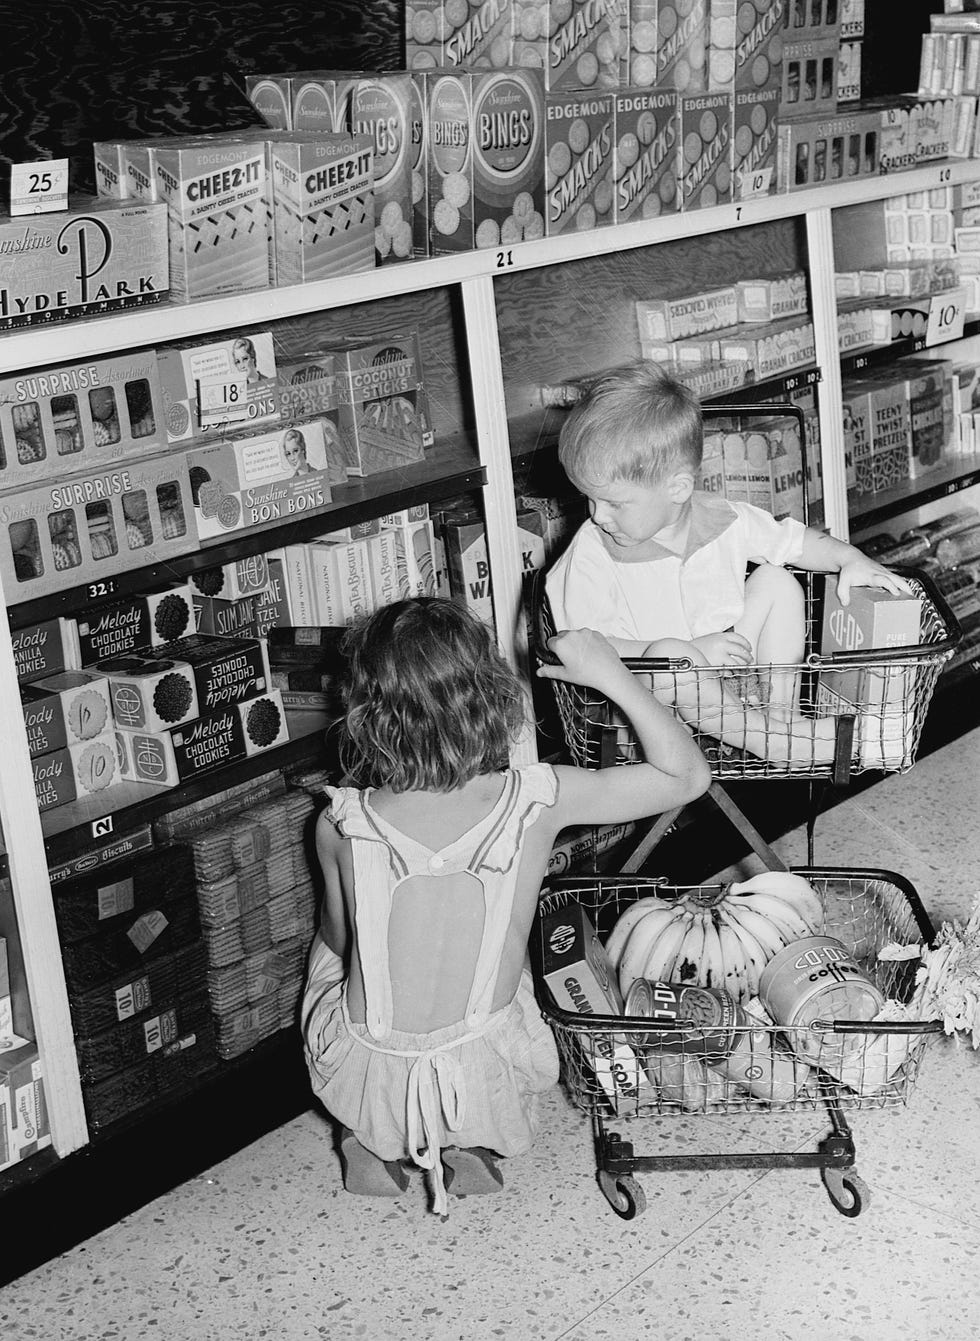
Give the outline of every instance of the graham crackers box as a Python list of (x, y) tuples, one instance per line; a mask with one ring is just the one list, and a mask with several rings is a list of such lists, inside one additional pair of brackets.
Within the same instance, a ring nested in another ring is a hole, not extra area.
[(345, 390), (340, 423), (347, 460), (347, 472), (353, 476), (365, 476), (424, 460), (425, 448), (433, 441), (423, 381), (418, 335), (414, 332), (388, 334), (379, 339), (351, 340), (333, 347)]
[(270, 143), (276, 279), (278, 286), (304, 283), (375, 268), (375, 212), (373, 142), (363, 135), (334, 134), (296, 141), (275, 140)]
[(540, 70), (514, 68), (490, 72), (473, 71), (470, 85), (471, 103), (473, 220), (475, 247), (486, 249), (544, 237), (544, 85)]
[(615, 124), (616, 142), (614, 156), (615, 200), (615, 223), (625, 223), (676, 211), (679, 207), (677, 176), (677, 141), (679, 133), (679, 106), (677, 93), (673, 90), (630, 88), (617, 94), (615, 102)]
[(155, 353), (152, 349), (43, 369), (0, 380), (0, 489), (48, 478), (53, 472), (77, 471), (102, 462), (127, 458), (158, 449), (166, 442), (161, 390)]
[(71, 200), (67, 211), (13, 218), (0, 215), (0, 331), (159, 302), (170, 290), (166, 210), (162, 205), (84, 197)]
[[(268, 331), (250, 331), (230, 334), (218, 340), (195, 340), (158, 348), (157, 359), (168, 442), (173, 443), (189, 442), (238, 428), (251, 428), (278, 423), (281, 416), (278, 394), (276, 357), (272, 333)], [(232, 405), (224, 395), (225, 409), (214, 408), (212, 388), (238, 387), (243, 379), (245, 390), (244, 403), (239, 399)]]
[(730, 201), (732, 192), (731, 129), (732, 93), (719, 91), (685, 94), (680, 98), (679, 181), (682, 211), (722, 204)]
[(613, 168), (615, 99), (613, 94), (570, 92), (548, 94), (545, 99), (545, 229), (548, 237), (610, 225), (614, 222)]
[(373, 179), (375, 230), (375, 260), (380, 265), (412, 259), (413, 253), (412, 124), (412, 76), (406, 71), (366, 75), (354, 82), (351, 92), (348, 129), (358, 138), (365, 137), (373, 147)]

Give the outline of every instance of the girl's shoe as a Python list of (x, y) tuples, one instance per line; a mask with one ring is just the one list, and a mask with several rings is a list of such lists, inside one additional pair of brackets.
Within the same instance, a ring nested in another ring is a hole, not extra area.
[(442, 1155), (443, 1162), (446, 1167), (445, 1184), (447, 1190), (459, 1196), (488, 1194), (499, 1191), (504, 1185), (503, 1175), (496, 1164), (496, 1157), (483, 1147), (463, 1148), (450, 1147), (443, 1150)]
[(352, 1131), (344, 1128), (341, 1133), (339, 1152), (345, 1190), (355, 1195), (389, 1197), (396, 1197), (408, 1188), (410, 1180), (408, 1172), (400, 1163), (383, 1161), (360, 1143)]

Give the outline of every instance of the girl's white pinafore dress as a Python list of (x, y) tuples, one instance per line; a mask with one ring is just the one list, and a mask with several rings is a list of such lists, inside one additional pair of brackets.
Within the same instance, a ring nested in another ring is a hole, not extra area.
[[(529, 1149), (537, 1130), (537, 1095), (557, 1083), (558, 1059), (554, 1040), (538, 1009), (527, 969), (510, 1004), (494, 1013), (490, 1010), (514, 899), (524, 832), (557, 795), (557, 779), (549, 764), (535, 764), (506, 773), (502, 794), (488, 815), (446, 847), (435, 852), (391, 826), (370, 805), (371, 789), (329, 788), (331, 817), (352, 844), (355, 888), (354, 929), (364, 982), (366, 1023), (352, 1022), (347, 1011), (346, 984), (338, 957), (317, 937), (312, 948), (302, 1010), (305, 1051), (313, 1089), (329, 1112), (382, 1160), (410, 1159), (433, 1172), (436, 1212), (445, 1214), (446, 1202), (439, 1151), (445, 1146), (483, 1146), (507, 1157)], [(483, 887), (485, 912), (482, 938), (464, 1019), (453, 1025), (427, 1034), (413, 1034), (392, 1029), (392, 995), (388, 961), (388, 926), (393, 897), (401, 883), (415, 875), (433, 876), (465, 872), (475, 875)]]

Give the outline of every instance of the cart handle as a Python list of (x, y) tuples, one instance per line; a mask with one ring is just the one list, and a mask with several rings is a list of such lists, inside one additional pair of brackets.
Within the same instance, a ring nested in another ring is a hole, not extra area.
[(806, 659), (807, 667), (814, 668), (844, 664), (862, 665), (872, 662), (893, 662), (908, 659), (923, 659), (953, 652), (962, 638), (962, 628), (939, 588), (927, 574), (911, 566), (896, 565), (890, 570), (918, 584), (935, 609), (946, 630), (946, 636), (933, 642), (883, 648), (872, 648), (823, 654), (815, 652), (809, 654)]
[(818, 1032), (832, 1032), (836, 1034), (931, 1034), (943, 1031), (942, 1020), (917, 1021), (863, 1021), (842, 1019), (840, 1020), (814, 1020), (807, 1026), (810, 1030)]

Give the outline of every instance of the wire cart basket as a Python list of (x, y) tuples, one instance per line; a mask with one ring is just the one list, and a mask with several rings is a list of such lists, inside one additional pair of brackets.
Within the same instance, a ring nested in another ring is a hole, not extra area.
[[(923, 572), (901, 568), (921, 604), (918, 642), (904, 646), (822, 654), (820, 648), (824, 614), (824, 574), (796, 571), (804, 596), (805, 654), (799, 666), (696, 667), (687, 659), (624, 658), (625, 666), (671, 704), (676, 715), (686, 723), (709, 762), (713, 780), (709, 794), (771, 868), (782, 868), (777, 857), (719, 784), (727, 780), (823, 779), (839, 787), (864, 771), (904, 772), (913, 766), (930, 700), (945, 662), (951, 658), (961, 636), (959, 624), (936, 585)], [(551, 680), (564, 739), (574, 764), (590, 769), (640, 762), (643, 754), (630, 726), (610, 701), (591, 688)], [(541, 573), (531, 583), (531, 635), (538, 663), (556, 663), (546, 641), (557, 631)], [(800, 713), (790, 721), (767, 714), (766, 688), (778, 674), (793, 680)], [(802, 442), (805, 434), (802, 412), (794, 405), (713, 405), (710, 412), (721, 417), (782, 416), (795, 419)], [(621, 870), (636, 872), (677, 817), (677, 810), (659, 817)], [(833, 719), (833, 737), (814, 736), (814, 722)], [(812, 864), (813, 808), (811, 804), (808, 857)], [(804, 522), (808, 514), (804, 490)]]
[[(583, 910), (602, 944), (622, 912), (639, 899), (717, 901), (726, 891), (722, 885), (676, 886), (655, 878), (590, 875), (556, 878), (543, 891), (532, 945), (537, 1001), (555, 1036), (560, 1056), (562, 1081), (573, 1103), (592, 1118), (598, 1183), (616, 1214), (630, 1220), (646, 1208), (646, 1198), (635, 1174), (654, 1170), (818, 1168), (833, 1205), (843, 1216), (856, 1217), (869, 1200), (869, 1190), (855, 1169), (855, 1146), (845, 1111), (907, 1105), (929, 1039), (943, 1030), (942, 1022), (815, 1020), (806, 1026), (783, 1027), (756, 1014), (746, 1035), (756, 1072), (773, 1077), (773, 1058), (784, 1080), (755, 1083), (752, 1092), (717, 1068), (723, 1058), (711, 1050), (703, 1024), (675, 1020), (668, 1026), (649, 1017), (591, 1013), (559, 1007), (543, 970), (545, 921), (554, 929), (554, 914)], [(901, 876), (883, 870), (801, 867), (792, 869), (811, 884), (823, 907), (823, 924), (815, 931), (840, 941), (888, 1001), (908, 1004), (914, 991), (916, 960), (879, 958), (882, 946), (931, 943), (935, 932), (914, 887)], [(627, 1126), (641, 1119), (701, 1116), (724, 1122), (724, 1115), (817, 1112), (826, 1109), (832, 1129), (814, 1151), (690, 1152), (679, 1155), (637, 1155), (634, 1140), (609, 1125)]]

